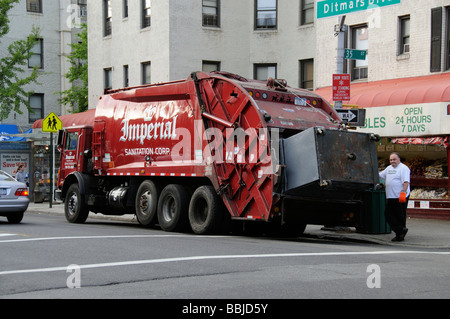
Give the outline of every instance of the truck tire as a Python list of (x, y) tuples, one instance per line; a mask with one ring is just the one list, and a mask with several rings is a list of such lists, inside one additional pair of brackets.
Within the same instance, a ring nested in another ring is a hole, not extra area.
[(182, 185), (174, 184), (168, 184), (163, 190), (158, 201), (158, 210), (157, 215), (159, 224), (164, 231), (172, 232), (185, 230), (187, 228), (188, 220), (188, 215), (189, 199), (187, 191)]
[(68, 189), (65, 200), (65, 215), (68, 222), (73, 223), (84, 223), (88, 217), (89, 211), (88, 207), (84, 201), (84, 196), (80, 193), (79, 186), (77, 183), (71, 185)]
[(136, 195), (135, 206), (135, 213), (138, 221), (141, 225), (146, 226), (150, 226), (156, 224), (156, 214), (157, 210), (158, 202), (159, 191), (155, 184), (150, 180), (146, 180), (141, 183), (139, 187)]
[(211, 234), (218, 233), (223, 225), (224, 219), (224, 209), (221, 200), (217, 195), (213, 187), (205, 185), (206, 186), (201, 186), (196, 189), (190, 201), (189, 208), (189, 220), (192, 230), (197, 234)]

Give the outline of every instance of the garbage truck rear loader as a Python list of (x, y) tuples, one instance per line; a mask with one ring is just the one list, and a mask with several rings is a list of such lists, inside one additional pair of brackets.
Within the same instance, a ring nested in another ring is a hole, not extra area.
[(134, 214), (142, 225), (159, 224), (165, 231), (182, 231), (190, 228), (197, 234), (218, 233), (231, 220), (250, 222), (265, 222), (277, 229), (300, 235), (307, 224), (322, 224), (358, 226), (365, 212), (363, 194), (378, 184), (377, 162), (374, 135), (346, 130), (335, 110), (319, 96), (306, 90), (290, 88), (281, 80), (269, 79), (268, 83), (246, 79), (234, 74), (223, 72), (207, 73), (195, 72), (186, 80), (108, 91), (97, 104), (93, 125), (66, 128), (60, 132), (61, 166), (58, 182), (58, 194), (64, 202), (68, 222), (83, 223), (90, 212), (112, 215)]

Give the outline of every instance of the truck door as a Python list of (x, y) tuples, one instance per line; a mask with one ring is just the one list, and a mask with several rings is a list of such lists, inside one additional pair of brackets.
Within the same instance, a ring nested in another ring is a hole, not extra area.
[(90, 149), (90, 139), (92, 136), (92, 127), (81, 127), (79, 128), (72, 128), (67, 130), (65, 135), (63, 147), (62, 149), (60, 175), (63, 180), (66, 176), (75, 171), (86, 171), (89, 157), (86, 152)]

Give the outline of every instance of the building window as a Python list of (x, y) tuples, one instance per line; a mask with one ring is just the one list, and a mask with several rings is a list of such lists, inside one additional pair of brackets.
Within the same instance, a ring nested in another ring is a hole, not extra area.
[(314, 60), (312, 59), (307, 59), (305, 60), (301, 60), (300, 63), (300, 88), (311, 90), (315, 89), (314, 88)]
[(38, 120), (43, 118), (44, 100), (44, 94), (33, 94), (29, 96), (29, 104), (32, 111), (30, 112), (29, 113), (29, 123), (33, 123)]
[(277, 29), (277, 0), (255, 0), (255, 6), (256, 10), (255, 17), (256, 22), (255, 23), (255, 29)]
[(111, 35), (112, 33), (112, 13), (111, 0), (104, 0), (103, 10), (104, 22), (104, 35), (105, 37)]
[(446, 66), (446, 70), (449, 70), (450, 68), (450, 7), (447, 7), (446, 14), (446, 32), (447, 36), (446, 39), (446, 50), (445, 54)]
[(255, 64), (254, 67), (254, 79), (257, 80), (265, 81), (270, 77), (275, 79), (277, 76), (277, 64)]
[(151, 26), (151, 0), (141, 0), (142, 11), (141, 26), (143, 28), (145, 28)]
[(220, 22), (219, 16), (220, 12), (220, 0), (203, 0), (202, 8), (203, 22), (203, 26), (215, 27), (219, 27), (220, 26), (219, 22)]
[[(352, 28), (352, 34), (351, 39), (352, 43), (351, 48), (358, 50), (368, 50), (368, 29), (367, 25), (363, 26), (357, 27)], [(368, 78), (368, 57), (364, 60), (350, 60), (352, 80), (359, 80)]]
[(410, 17), (409, 15), (407, 16), (399, 17), (399, 47), (398, 49), (399, 55), (407, 53), (411, 52), (410, 51)]
[(128, 5), (128, 0), (123, 0), (123, 18), (125, 18), (123, 19), (128, 18), (129, 14), (128, 9), (129, 8)]
[(42, 0), (27, 0), (26, 4), (27, 10), (27, 12), (40, 13), (42, 13)]
[(128, 65), (124, 65), (123, 68), (123, 86), (125, 87), (129, 87), (129, 67)]
[(37, 42), (31, 50), (31, 55), (29, 59), (28, 60), (28, 67), (31, 68), (37, 67), (38, 69), (42, 69), (43, 67), (43, 39), (38, 39)]
[(105, 90), (109, 90), (112, 89), (112, 68), (107, 68), (105, 69), (104, 70), (104, 88)]
[(300, 0), (301, 4), (300, 11), (300, 25), (305, 25), (314, 23), (314, 0)]
[(220, 69), (221, 63), (217, 61), (202, 61), (202, 71), (207, 73), (215, 71), (220, 71)]
[(78, 0), (78, 8), (79, 17), (87, 17), (87, 0)]
[(150, 84), (151, 82), (151, 63), (149, 62), (143, 62), (142, 65), (142, 84)]

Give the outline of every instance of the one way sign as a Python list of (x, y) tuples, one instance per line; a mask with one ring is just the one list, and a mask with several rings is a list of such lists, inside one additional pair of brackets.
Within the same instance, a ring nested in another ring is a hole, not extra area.
[(361, 126), (361, 127), (365, 125), (365, 109), (336, 109), (337, 112), (340, 117), (343, 121), (343, 122), (352, 126)]

